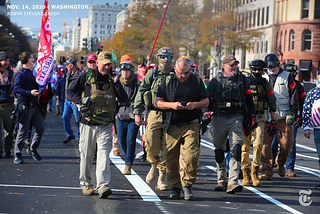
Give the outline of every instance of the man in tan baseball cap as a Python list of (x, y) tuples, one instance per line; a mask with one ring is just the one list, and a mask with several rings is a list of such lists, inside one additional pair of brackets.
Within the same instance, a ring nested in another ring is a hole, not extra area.
[(103, 64), (108, 64), (110, 63), (111, 65), (112, 61), (112, 54), (110, 52), (106, 51), (103, 51), (99, 53), (98, 57), (98, 61), (99, 61)]
[(234, 76), (237, 72), (237, 66), (239, 63), (239, 61), (232, 55), (228, 55), (223, 58), (223, 67), (224, 75), (226, 76), (230, 76), (228, 77)]

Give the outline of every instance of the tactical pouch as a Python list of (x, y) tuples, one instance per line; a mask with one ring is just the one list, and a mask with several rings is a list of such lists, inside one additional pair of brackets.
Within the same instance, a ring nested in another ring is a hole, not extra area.
[(133, 102), (129, 107), (130, 111), (129, 113), (129, 117), (132, 119), (136, 119), (135, 118), (133, 114), (134, 106)]
[(151, 91), (146, 91), (143, 96), (144, 105), (148, 106), (148, 107), (152, 106), (152, 96)]

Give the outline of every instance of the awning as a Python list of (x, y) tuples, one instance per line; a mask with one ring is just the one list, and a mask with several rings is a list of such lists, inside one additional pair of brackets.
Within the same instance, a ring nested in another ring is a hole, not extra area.
[(300, 63), (300, 71), (309, 71), (309, 69), (311, 66), (312, 61), (310, 60), (301, 60)]

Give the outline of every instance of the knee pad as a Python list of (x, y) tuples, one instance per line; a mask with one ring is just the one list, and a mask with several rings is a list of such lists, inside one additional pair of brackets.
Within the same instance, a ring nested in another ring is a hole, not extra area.
[(236, 161), (241, 161), (241, 145), (240, 144), (236, 144), (233, 148), (233, 156)]
[(215, 149), (215, 156), (216, 162), (220, 164), (221, 163), (223, 162), (225, 158), (224, 154), (224, 150), (220, 149)]

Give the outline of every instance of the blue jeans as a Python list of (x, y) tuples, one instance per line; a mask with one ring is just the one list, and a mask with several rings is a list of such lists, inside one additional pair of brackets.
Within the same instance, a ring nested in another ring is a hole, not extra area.
[(314, 129), (314, 140), (318, 156), (319, 160), (318, 159), (319, 169), (320, 167), (320, 129)]
[(132, 164), (134, 159), (136, 144), (136, 139), (139, 128), (140, 127), (136, 125), (134, 120), (121, 120), (117, 117), (118, 133), (118, 140), (121, 147), (125, 154), (125, 164)]
[[(285, 164), (285, 167), (286, 171), (291, 170), (295, 171), (294, 170), (294, 168), (296, 157), (296, 139), (298, 128), (297, 129), (294, 125), (293, 127), (294, 131), (294, 139), (291, 151), (287, 160)], [(277, 134), (275, 134), (274, 137), (271, 147), (272, 147), (273, 158), (273, 162), (275, 162), (275, 159), (277, 155), (278, 151), (278, 145), (277, 138)], [(319, 136), (320, 138), (320, 135)]]
[(64, 109), (63, 113), (62, 118), (64, 124), (64, 128), (66, 132), (68, 138), (69, 137), (74, 136), (73, 131), (71, 128), (70, 120), (71, 120), (72, 113), (74, 114), (76, 126), (77, 126), (77, 134), (76, 139), (78, 140), (80, 139), (79, 122), (78, 118), (79, 112), (77, 106), (73, 105), (71, 101), (67, 100), (65, 100), (64, 105)]

